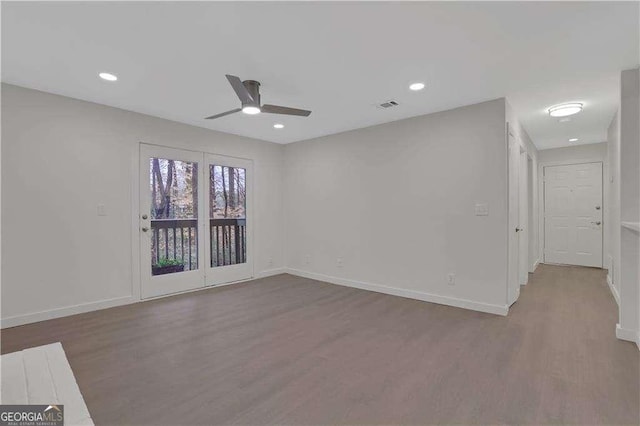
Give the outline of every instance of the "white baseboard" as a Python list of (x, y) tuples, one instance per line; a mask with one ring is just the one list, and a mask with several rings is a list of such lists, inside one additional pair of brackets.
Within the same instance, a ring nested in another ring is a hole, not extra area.
[(541, 262), (540, 263), (540, 258), (538, 258), (534, 263), (533, 267), (531, 272), (534, 273), (537, 268), (540, 264)]
[(617, 290), (613, 284), (612, 281), (610, 274), (607, 274), (606, 280), (610, 290), (617, 304), (620, 305), (620, 301), (619, 294)]
[(618, 339), (633, 342), (637, 344), (637, 346), (640, 351), (640, 331), (636, 330), (627, 329), (620, 327), (620, 324), (616, 324), (616, 336)]
[(255, 275), (254, 279), (264, 278), (281, 274), (287, 273), (287, 272), (286, 268), (276, 268), (267, 270), (259, 272)]
[(292, 275), (308, 278), (333, 284), (356, 288), (397, 296), (450, 306), (499, 315), (506, 316), (508, 312), (508, 306), (488, 304), (469, 300), (437, 295), (428, 293), (369, 283), (325, 275), (291, 268), (287, 268), (286, 272)]
[[(185, 293), (209, 289), (220, 286), (209, 286), (198, 288), (179, 293), (170, 294), (141, 300), (133, 296), (126, 296), (70, 306), (32, 313), (10, 317), (2, 319), (0, 325), (2, 329), (68, 316), (93, 311), (134, 303), (172, 296)], [(254, 278), (237, 282), (227, 283), (221, 285), (229, 285), (252, 280), (276, 275), (286, 273), (286, 268), (275, 268), (257, 273)]]
[(54, 309), (5, 318), (1, 320), (1, 328), (7, 328), (57, 318), (93, 311), (134, 303), (140, 301), (131, 296), (121, 297), (92, 302)]

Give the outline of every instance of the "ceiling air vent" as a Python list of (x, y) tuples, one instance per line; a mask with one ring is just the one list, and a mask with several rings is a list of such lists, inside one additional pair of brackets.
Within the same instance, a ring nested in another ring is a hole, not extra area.
[(383, 108), (384, 109), (398, 106), (399, 105), (396, 101), (390, 100), (388, 101), (386, 101), (378, 105), (379, 108)]

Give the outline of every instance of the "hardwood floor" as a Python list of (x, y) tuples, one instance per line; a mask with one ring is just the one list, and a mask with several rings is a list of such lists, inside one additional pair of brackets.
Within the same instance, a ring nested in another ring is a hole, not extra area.
[(618, 310), (605, 282), (605, 271), (587, 268), (540, 265), (507, 318), (349, 288), (286, 275), (2, 330), (2, 354), (61, 340), (91, 415), (97, 425), (134, 424), (246, 424), (549, 424), (639, 424), (639, 352), (634, 344), (617, 340), (614, 333)]

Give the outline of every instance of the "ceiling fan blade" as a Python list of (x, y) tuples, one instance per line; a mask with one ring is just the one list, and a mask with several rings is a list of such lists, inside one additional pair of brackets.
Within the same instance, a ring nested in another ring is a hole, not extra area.
[(231, 75), (225, 75), (237, 95), (243, 104), (248, 103), (252, 103), (255, 101), (251, 95), (240, 79), (239, 77)]
[(261, 108), (261, 112), (266, 113), (283, 114), (288, 115), (303, 116), (308, 117), (311, 113), (311, 111), (281, 106), (265, 104)]
[(206, 119), (214, 119), (218, 118), (235, 113), (241, 111), (241, 108), (238, 108), (231, 110), (221, 113), (204, 118)]

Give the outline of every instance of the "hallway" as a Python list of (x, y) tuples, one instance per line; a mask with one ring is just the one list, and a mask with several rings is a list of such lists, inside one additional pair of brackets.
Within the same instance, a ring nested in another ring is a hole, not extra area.
[(539, 408), (535, 423), (636, 424), (640, 422), (639, 359), (638, 349), (633, 343), (620, 341), (614, 336), (618, 316), (617, 305), (606, 283), (606, 270), (592, 268), (568, 266), (540, 265), (522, 290), (521, 296), (510, 312), (508, 321), (522, 333), (515, 355), (520, 372), (509, 376), (515, 388), (517, 382), (528, 389), (528, 403)]

